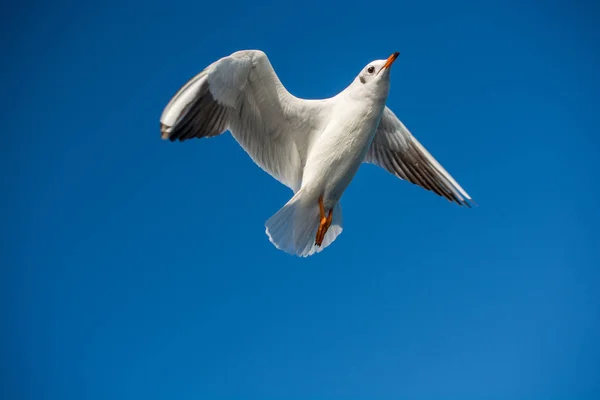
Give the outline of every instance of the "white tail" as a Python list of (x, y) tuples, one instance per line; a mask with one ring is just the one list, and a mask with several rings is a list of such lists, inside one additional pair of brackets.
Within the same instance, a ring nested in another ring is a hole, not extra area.
[(334, 207), (332, 217), (332, 223), (328, 230), (320, 247), (315, 245), (315, 241), (320, 219), (320, 212), (318, 202), (314, 201), (309, 202), (303, 198), (301, 189), (278, 211), (270, 218), (265, 222), (266, 232), (270, 241), (279, 249), (291, 254), (303, 257), (306, 257), (321, 251), (332, 243), (342, 231), (342, 215), (339, 203)]

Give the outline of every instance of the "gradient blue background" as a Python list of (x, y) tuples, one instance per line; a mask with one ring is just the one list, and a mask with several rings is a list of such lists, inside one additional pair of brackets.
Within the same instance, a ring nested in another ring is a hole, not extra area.
[[(598, 172), (600, 84), (599, 2), (538, 1), (456, 2), (275, 2), (37, 1), (2, 10), (2, 29), (2, 224), (2, 399), (600, 399), (600, 334)], [(330, 248), (313, 258), (298, 259), (276, 250), (265, 236), (263, 222), (286, 202), (291, 192), (258, 168), (228, 134), (215, 139), (170, 143), (159, 140), (159, 116), (168, 99), (184, 82), (214, 60), (246, 47), (264, 49), (286, 87), (298, 97), (328, 97), (343, 89), (367, 62), (401, 51), (393, 70), (389, 106), (481, 206), (465, 210), (368, 164), (362, 168), (342, 199), (346, 230)]]

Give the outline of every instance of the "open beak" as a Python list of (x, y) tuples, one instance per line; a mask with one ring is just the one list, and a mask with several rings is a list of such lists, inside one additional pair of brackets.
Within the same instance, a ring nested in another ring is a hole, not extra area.
[(382, 70), (390, 67), (398, 57), (399, 56), (399, 52), (396, 52), (391, 55), (388, 58), (386, 62), (383, 66), (378, 73), (379, 74)]

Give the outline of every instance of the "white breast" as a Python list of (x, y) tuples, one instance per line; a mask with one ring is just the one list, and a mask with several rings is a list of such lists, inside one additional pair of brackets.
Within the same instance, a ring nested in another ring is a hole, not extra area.
[(331, 119), (319, 137), (312, 143), (304, 170), (302, 186), (311, 191), (315, 191), (315, 196), (324, 195), (325, 201), (333, 206), (339, 199), (357, 171), (367, 152), (374, 135), (384, 107), (372, 103), (352, 101), (353, 102), (342, 102), (333, 110)]

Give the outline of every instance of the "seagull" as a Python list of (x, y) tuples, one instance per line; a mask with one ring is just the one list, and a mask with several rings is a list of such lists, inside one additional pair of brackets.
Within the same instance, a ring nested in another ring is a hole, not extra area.
[(342, 215), (340, 199), (362, 163), (370, 163), (381, 167), (397, 177), (420, 186), (461, 206), (470, 206), (471, 197), (417, 140), (386, 105), (390, 84), (390, 70), (400, 53), (395, 52), (386, 59), (372, 61), (363, 68), (350, 85), (334, 97), (316, 100), (294, 97), (282, 84), (265, 53), (259, 50), (242, 50), (217, 60), (187, 82), (178, 90), (165, 107), (160, 119), (161, 139), (172, 141), (218, 136), (229, 130), (235, 139), (257, 165), (294, 192), (292, 198), (265, 223), (267, 236), (276, 248), (293, 255), (305, 257), (319, 252), (331, 244), (342, 231)]

